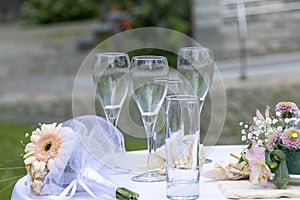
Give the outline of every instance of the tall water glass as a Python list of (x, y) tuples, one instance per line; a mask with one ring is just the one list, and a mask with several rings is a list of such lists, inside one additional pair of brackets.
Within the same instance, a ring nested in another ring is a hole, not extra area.
[(96, 54), (96, 60), (93, 67), (93, 79), (97, 89), (97, 95), (100, 102), (106, 115), (106, 119), (111, 122), (115, 126), (117, 126), (118, 121), (121, 109), (127, 94), (129, 86), (129, 67), (130, 63), (128, 55), (126, 53), (110, 52), (102, 53)]
[(154, 137), (154, 129), (159, 111), (162, 105), (167, 92), (168, 86), (168, 78), (169, 70), (168, 63), (166, 58), (162, 56), (137, 56), (132, 58), (130, 74), (131, 75), (133, 99), (134, 99), (138, 107), (141, 114), (143, 123), (145, 128), (147, 138), (148, 156), (147, 169), (146, 173), (134, 177), (131, 179), (135, 181), (146, 182), (152, 182), (161, 181), (165, 179), (165, 177), (159, 175), (152, 167), (152, 153), (154, 146), (153, 135)]
[(166, 96), (166, 123), (165, 128), (166, 136), (165, 134), (166, 156), (166, 174), (167, 194), (167, 198), (179, 200), (196, 199), (199, 197), (200, 160), (199, 156), (200, 134), (200, 126), (199, 113), (202, 102), (201, 102), (199, 96), (183, 95)]

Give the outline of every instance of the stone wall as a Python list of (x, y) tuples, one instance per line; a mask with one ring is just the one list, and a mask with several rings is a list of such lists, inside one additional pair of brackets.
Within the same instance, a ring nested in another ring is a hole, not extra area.
[[(270, 0), (266, 1), (250, 0), (244, 0), (248, 2), (245, 5), (247, 16), (247, 50), (249, 56), (269, 54), (296, 51), (300, 51), (300, 1)], [(212, 49), (217, 59), (224, 58), (231, 58), (239, 56), (239, 36), (237, 18), (237, 13), (235, 1), (229, 0), (195, 0), (195, 5), (192, 10), (193, 16), (193, 38), (197, 40), (202, 45)]]

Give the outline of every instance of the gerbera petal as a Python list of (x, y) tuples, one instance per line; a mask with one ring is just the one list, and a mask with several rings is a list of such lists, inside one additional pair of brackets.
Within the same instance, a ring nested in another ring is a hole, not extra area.
[(67, 127), (61, 127), (60, 132), (62, 134), (68, 135), (73, 133), (73, 130), (71, 128)]
[(70, 155), (70, 152), (69, 151), (65, 149), (61, 149), (61, 151), (59, 153), (59, 157), (62, 162), (67, 163), (69, 159)]
[(37, 128), (35, 132), (36, 135), (42, 136), (43, 134), (40, 128)]
[(49, 169), (51, 171), (55, 166), (54, 167), (54, 163), (53, 159), (50, 159), (47, 164), (48, 171)]
[(32, 183), (31, 187), (35, 195), (39, 195), (40, 192), (43, 185), (43, 182), (39, 180), (34, 180)]
[(45, 162), (35, 162), (35, 164), (34, 165), (36, 170), (40, 172), (43, 172), (45, 168), (46, 164)]
[(55, 133), (60, 133), (61, 132), (62, 124), (58, 124), (55, 128), (54, 132), (55, 130)]
[(47, 127), (44, 123), (40, 128), (40, 133), (41, 137), (47, 135), (48, 133), (47, 131), (46, 133)]
[(32, 143), (28, 143), (25, 147), (25, 152), (27, 153), (32, 151), (36, 151), (35, 150), (36, 145)]
[(31, 164), (36, 161), (36, 157), (34, 156), (29, 156), (31, 157), (27, 157), (24, 161), (25, 165)]
[(41, 132), (42, 136), (45, 135), (49, 134), (48, 133), (48, 125), (44, 124), (42, 124), (41, 127)]
[(34, 134), (32, 134), (30, 138), (31, 142), (35, 144), (37, 143), (40, 138), (40, 135)]
[(56, 173), (61, 169), (65, 167), (68, 161), (70, 155), (70, 151), (65, 150), (61, 150), (59, 153), (59, 155), (53, 159), (51, 159), (48, 161), (47, 168), (53, 172), (54, 173)]
[(64, 165), (60, 158), (58, 157), (54, 159), (54, 163), (57, 169), (60, 169), (64, 167), (63, 165)]
[(34, 155), (33, 154), (36, 152), (32, 151), (30, 152), (29, 152), (22, 157), (25, 159), (29, 157)]
[(60, 160), (56, 158), (52, 160), (49, 160), (47, 167), (51, 170), (51, 172), (55, 174), (59, 172), (59, 168), (60, 169), (62, 168), (62, 164)]
[(55, 123), (53, 123), (49, 125), (48, 126), (48, 131), (51, 132), (55, 131), (55, 130), (57, 123), (53, 122)]

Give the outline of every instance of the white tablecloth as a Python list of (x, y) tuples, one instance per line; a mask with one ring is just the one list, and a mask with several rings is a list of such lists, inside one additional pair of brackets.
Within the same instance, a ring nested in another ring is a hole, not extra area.
[[(135, 182), (131, 180), (132, 174), (124, 174), (122, 175), (114, 175), (114, 180), (121, 185), (130, 189), (140, 194), (140, 200), (166, 200), (166, 182), (146, 183)], [(205, 151), (208, 158), (212, 158), (213, 162), (208, 164), (204, 164), (203, 171), (205, 171), (213, 168), (215, 162), (224, 161), (230, 161), (235, 162), (237, 161), (228, 154), (233, 153), (237, 155), (243, 150), (243, 146), (237, 145), (235, 146), (225, 146), (205, 147)], [(225, 199), (223, 195), (220, 192), (217, 187), (217, 181), (208, 179), (201, 177), (200, 180), (200, 200), (216, 199), (220, 200)], [(26, 187), (25, 185), (26, 177), (22, 177), (16, 184), (13, 191), (12, 196), (12, 200), (30, 200), (31, 198), (26, 195)], [(85, 199), (95, 199), (85, 194), (77, 195), (71, 199)], [(98, 199), (106, 200), (104, 199), (110, 200), (110, 198), (106, 197), (102, 197)]]

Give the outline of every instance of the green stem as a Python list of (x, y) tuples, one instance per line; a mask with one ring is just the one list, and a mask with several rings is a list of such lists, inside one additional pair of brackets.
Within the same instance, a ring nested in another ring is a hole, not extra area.
[(116, 196), (118, 200), (137, 200), (139, 196), (140, 195), (126, 188), (117, 188), (116, 192)]

